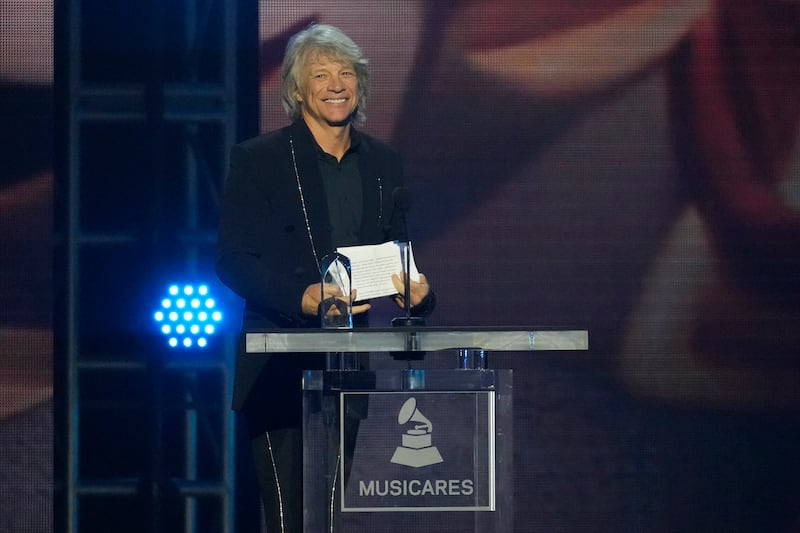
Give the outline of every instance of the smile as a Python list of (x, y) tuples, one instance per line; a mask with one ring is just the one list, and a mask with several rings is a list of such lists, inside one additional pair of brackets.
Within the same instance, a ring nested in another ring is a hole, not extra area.
[(334, 103), (334, 104), (338, 103), (342, 103), (346, 102), (346, 99), (344, 98), (337, 98), (335, 99), (325, 99), (324, 101), (328, 103)]

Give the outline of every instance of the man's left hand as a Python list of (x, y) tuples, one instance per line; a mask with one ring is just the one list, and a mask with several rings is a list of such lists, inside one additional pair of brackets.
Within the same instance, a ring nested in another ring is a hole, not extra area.
[[(420, 274), (418, 282), (410, 280), (410, 308), (420, 304), (430, 291), (430, 287), (425, 276)], [(394, 297), (395, 302), (403, 309), (405, 305), (404, 273), (392, 275), (392, 282), (395, 288), (399, 292)]]

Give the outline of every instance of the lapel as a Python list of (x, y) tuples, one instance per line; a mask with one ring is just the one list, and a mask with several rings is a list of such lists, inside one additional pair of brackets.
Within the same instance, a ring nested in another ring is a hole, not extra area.
[(330, 219), (324, 187), (317, 159), (317, 146), (309, 130), (302, 120), (293, 123), (289, 128), (289, 132), (294, 145), (296, 163), (308, 217), (308, 221), (319, 261), (326, 255), (332, 252)]
[(365, 135), (358, 132), (360, 138), (359, 151), (359, 169), (362, 187), (362, 218), (360, 232), (360, 236), (364, 244), (378, 244), (382, 239), (382, 224), (383, 202), (387, 193), (383, 188), (383, 177), (378, 174), (379, 166), (375, 160), (375, 153), (370, 149), (370, 145)]

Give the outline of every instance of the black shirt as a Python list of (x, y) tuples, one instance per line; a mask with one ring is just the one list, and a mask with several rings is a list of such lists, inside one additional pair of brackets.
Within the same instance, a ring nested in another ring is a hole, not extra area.
[(356, 132), (351, 131), (351, 145), (340, 161), (317, 146), (318, 163), (325, 189), (332, 233), (331, 238), (333, 249), (343, 246), (360, 245), (360, 231), (363, 208), (362, 188), (359, 167), (359, 158), (358, 149), (360, 142)]

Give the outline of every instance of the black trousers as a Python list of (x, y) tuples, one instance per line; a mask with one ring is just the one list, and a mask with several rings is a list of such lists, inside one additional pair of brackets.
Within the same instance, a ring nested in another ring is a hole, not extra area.
[[(251, 447), (259, 484), (267, 533), (303, 533), (303, 453), (302, 430), (298, 428), (282, 428), (268, 431), (251, 438)], [(339, 473), (340, 462), (337, 449), (338, 438), (335, 434), (328, 435), (333, 439), (329, 444), (330, 456), (327, 463), (332, 466), (328, 481), (320, 478), (319, 483), (335, 484), (338, 475), (344, 475), (346, 485), (350, 475), (359, 425), (363, 416), (360, 409), (346, 414), (348, 420), (345, 424), (346, 459), (344, 472)], [(337, 502), (340, 495), (334, 490)]]
[(251, 439), (251, 446), (259, 484), (267, 533), (302, 533), (303, 505), (303, 456), (302, 433), (300, 428), (287, 428), (274, 430), (260, 434)]
[[(302, 399), (299, 385), (302, 367), (312, 368), (323, 359), (316, 355), (314, 359), (294, 358), (292, 362), (298, 367), (292, 372), (286, 372), (282, 381), (284, 387), (270, 386), (260, 383), (243, 413), (247, 423), (268, 533), (303, 533), (303, 476)], [(345, 414), (345, 440), (348, 448), (343, 452), (347, 455), (346, 470), (343, 474), (348, 480), (360, 420), (367, 416), (367, 399), (349, 401)], [(324, 412), (331, 427), (338, 427), (338, 422), (329, 417), (338, 417), (338, 395), (327, 397), (320, 405), (310, 406), (311, 412)], [(364, 375), (345, 372), (341, 375), (342, 383), (368, 389), (375, 388), (371, 380), (363, 384)], [(335, 477), (338, 470), (338, 435), (328, 435), (336, 439), (327, 447), (333, 455), (326, 462), (333, 467), (328, 477)], [(353, 362), (362, 370), (369, 368), (368, 354), (347, 354), (354, 356)], [(281, 404), (281, 409), (258, 408), (258, 406), (272, 405)], [(276, 413), (287, 414), (284, 418), (276, 419)], [(351, 378), (357, 381), (350, 384)], [(276, 429), (276, 424), (283, 425)]]

